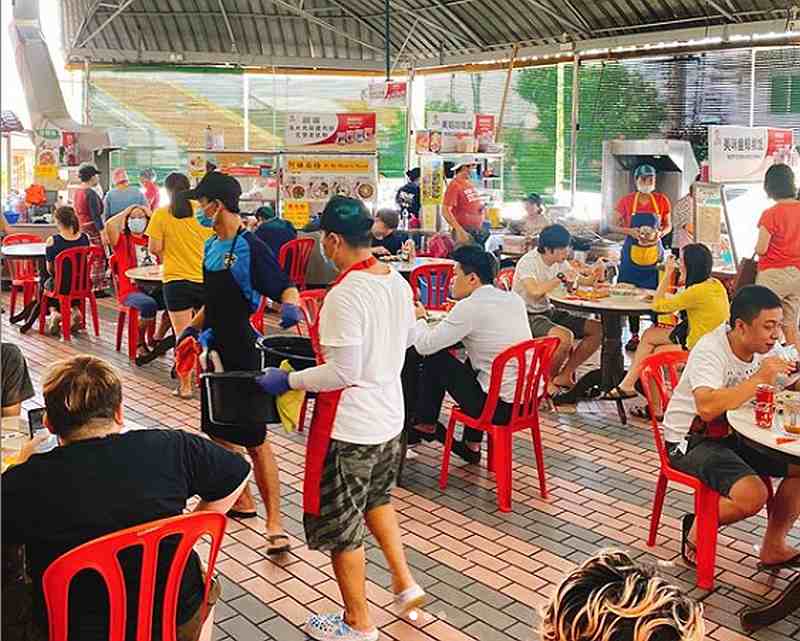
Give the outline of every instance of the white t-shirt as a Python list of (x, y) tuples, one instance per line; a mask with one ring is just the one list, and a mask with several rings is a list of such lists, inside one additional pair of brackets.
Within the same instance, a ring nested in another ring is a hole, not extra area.
[(548, 266), (543, 260), (543, 256), (536, 248), (525, 254), (518, 262), (514, 273), (512, 290), (520, 295), (526, 302), (528, 313), (540, 314), (549, 311), (551, 306), (547, 295), (535, 298), (528, 295), (523, 284), (523, 280), (531, 278), (540, 282), (548, 281), (556, 278), (559, 273), (565, 273), (571, 269), (570, 265), (565, 261)]
[(402, 391), (401, 375), (410, 334), (415, 324), (413, 297), (410, 286), (400, 274), (392, 270), (387, 275), (376, 275), (361, 271), (352, 272), (328, 293), (320, 313), (320, 341), (323, 347), (337, 347), (360, 346), (361, 372), (359, 378), (343, 391), (337, 411), (332, 434), (332, 439), (369, 446), (384, 443), (401, 434), (404, 422), (404, 403)]
[[(430, 328), (424, 320), (418, 321), (415, 347), (420, 354), (429, 355), (447, 348), (461, 341), (464, 345), (472, 367), (477, 373), (478, 381), (484, 391), (488, 392), (492, 364), (498, 354), (513, 345), (532, 338), (524, 301), (515, 293), (503, 291), (491, 285), (484, 285), (476, 290), (468, 297), (459, 301), (442, 321)], [(506, 367), (501, 388), (501, 399), (513, 403), (517, 377), (517, 365), (513, 360)]]
[(667, 408), (663, 423), (665, 440), (669, 442), (680, 442), (686, 436), (697, 413), (693, 391), (699, 388), (723, 389), (733, 387), (753, 376), (759, 368), (764, 358), (781, 354), (778, 346), (766, 354), (754, 354), (750, 362), (741, 361), (733, 352), (727, 336), (728, 328), (727, 322), (723, 324), (702, 337), (690, 352), (687, 364)]

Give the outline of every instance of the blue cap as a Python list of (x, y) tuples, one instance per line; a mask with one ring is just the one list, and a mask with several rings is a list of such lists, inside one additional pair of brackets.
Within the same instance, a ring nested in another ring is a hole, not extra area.
[(642, 164), (635, 169), (634, 178), (637, 179), (641, 177), (645, 177), (656, 176), (657, 172), (655, 168), (651, 165), (647, 164)]

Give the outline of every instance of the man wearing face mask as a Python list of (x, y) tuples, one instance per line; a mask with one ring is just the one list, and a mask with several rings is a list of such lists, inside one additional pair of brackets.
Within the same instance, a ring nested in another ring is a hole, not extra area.
[[(286, 329), (298, 323), (301, 317), (298, 290), (288, 280), (270, 249), (242, 224), (239, 206), (241, 186), (234, 177), (217, 172), (208, 172), (193, 191), (182, 192), (182, 197), (199, 201), (203, 209), (201, 224), (213, 227), (215, 234), (205, 244), (203, 263), (204, 305), (178, 340), (178, 345), (189, 336), (197, 338), (202, 330), (212, 330), (209, 348), (218, 352), (224, 371), (255, 371), (261, 368), (260, 357), (255, 343), (257, 336), (249, 321), (250, 315), (257, 309), (262, 295), (281, 302), (281, 326)], [(280, 554), (289, 550), (289, 540), (281, 524), (278, 470), (272, 449), (266, 440), (266, 425), (250, 424), (221, 428), (212, 423), (209, 416), (205, 389), (201, 386), (201, 429), (219, 443), (229, 449), (246, 448), (252, 462), (255, 479), (267, 511), (266, 524), (267, 554)], [(231, 515), (246, 518), (257, 516), (254, 502), (247, 488), (232, 509)]]
[[(656, 289), (658, 285), (658, 264), (663, 256), (663, 246), (660, 239), (671, 232), (671, 203), (665, 194), (655, 191), (657, 172), (652, 165), (642, 164), (633, 172), (637, 190), (621, 198), (616, 207), (613, 225), (609, 231), (625, 235), (621, 256), (618, 282), (631, 284), (639, 288)], [(630, 317), (630, 327), (632, 336), (625, 348), (634, 352), (639, 342), (639, 317)], [(648, 236), (653, 230), (655, 235)]]
[(337, 195), (328, 202), (320, 218), (323, 253), (340, 271), (326, 297), (311, 336), (320, 366), (289, 374), (277, 368), (268, 368), (258, 383), (266, 392), (277, 395), (294, 388), (318, 392), (306, 452), (303, 505), (306, 538), (309, 549), (331, 552), (333, 566), (343, 599), (344, 613), (311, 616), (304, 630), (314, 639), (322, 641), (376, 641), (380, 637), (369, 610), (365, 586), (365, 541), (368, 529), (379, 543), (390, 568), (396, 609), (401, 616), (420, 605), (426, 594), (413, 578), (407, 564), (390, 493), (395, 484), (401, 449), (400, 440), (405, 418), (400, 376), (406, 351), (413, 340), (415, 322), (411, 288), (399, 273), (378, 262), (370, 250), (372, 220), (362, 201)]
[(460, 244), (475, 243), (483, 247), (489, 235), (482, 227), (485, 218), (483, 199), (473, 181), (477, 179), (477, 163), (473, 161), (464, 161), (455, 165), (453, 169), (454, 177), (448, 186), (444, 196), (443, 215), (453, 231), (455, 243)]

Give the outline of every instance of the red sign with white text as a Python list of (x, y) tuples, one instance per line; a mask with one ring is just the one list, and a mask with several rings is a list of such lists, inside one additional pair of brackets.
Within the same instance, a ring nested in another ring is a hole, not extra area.
[(361, 151), (367, 152), (376, 150), (376, 113), (319, 113), (297, 112), (288, 114), (285, 136), (286, 147), (292, 150), (338, 151), (345, 152)]

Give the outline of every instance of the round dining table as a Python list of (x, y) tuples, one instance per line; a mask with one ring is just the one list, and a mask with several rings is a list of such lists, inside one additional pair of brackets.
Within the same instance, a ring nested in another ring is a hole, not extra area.
[[(599, 299), (589, 300), (567, 293), (562, 287), (549, 295), (550, 301), (554, 306), (574, 312), (597, 315), (601, 321), (603, 338), (601, 346), (600, 368), (584, 375), (577, 383), (573, 390), (562, 396), (565, 402), (573, 403), (582, 398), (590, 397), (588, 391), (599, 388), (603, 392), (608, 392), (618, 385), (625, 376), (624, 357), (622, 341), (623, 318), (630, 316), (637, 316), (655, 314), (651, 306), (652, 295), (656, 292), (649, 290), (639, 290), (635, 295), (623, 296), (611, 296)], [(623, 425), (627, 423), (627, 418), (622, 401), (615, 399), (619, 416)]]
[[(791, 464), (800, 466), (800, 435), (789, 433), (783, 429), (783, 415), (777, 412), (771, 429), (759, 428), (755, 422), (755, 408), (750, 402), (736, 410), (727, 412), (728, 422), (733, 430), (752, 447)], [(795, 575), (784, 590), (774, 600), (759, 607), (748, 608), (741, 612), (740, 619), (742, 626), (746, 631), (751, 632), (778, 622), (800, 609), (800, 570)]]
[(402, 274), (409, 274), (415, 269), (422, 266), (436, 264), (449, 264), (454, 265), (455, 261), (444, 258), (422, 257), (417, 257), (413, 260), (401, 261), (396, 260), (386, 261), (382, 261), (389, 265)]
[(2, 246), (1, 250), (3, 257), (10, 259), (23, 259), (44, 261), (46, 257), (46, 245), (43, 241), (42, 243), (24, 243)]
[(164, 273), (163, 265), (159, 264), (132, 268), (126, 270), (125, 274), (128, 279), (135, 281), (147, 283), (159, 283), (163, 281)]

